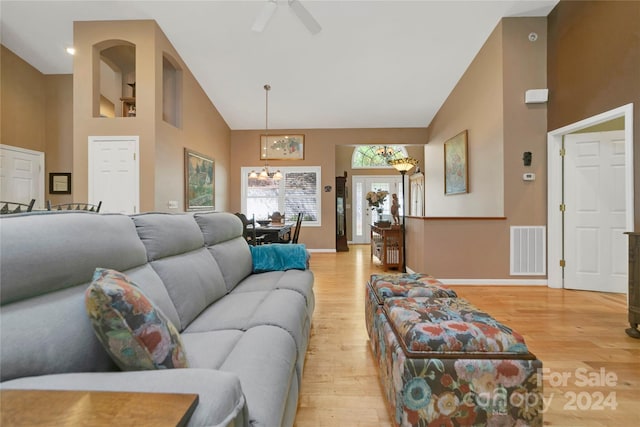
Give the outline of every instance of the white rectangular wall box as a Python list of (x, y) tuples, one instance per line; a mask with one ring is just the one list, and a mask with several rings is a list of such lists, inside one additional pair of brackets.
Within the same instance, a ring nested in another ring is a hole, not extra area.
[(548, 89), (530, 89), (525, 92), (525, 103), (529, 104), (532, 103), (546, 103), (548, 100)]

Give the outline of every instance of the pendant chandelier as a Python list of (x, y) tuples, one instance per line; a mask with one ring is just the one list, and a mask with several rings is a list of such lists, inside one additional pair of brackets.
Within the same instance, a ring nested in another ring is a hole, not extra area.
[(375, 153), (380, 156), (387, 160), (392, 157), (395, 153), (393, 147), (388, 146), (384, 145), (376, 149)]
[(249, 176), (251, 178), (257, 178), (260, 180), (265, 180), (271, 178), (276, 181), (282, 180), (282, 174), (279, 169), (274, 172), (269, 172), (268, 159), (268, 146), (269, 142), (268, 137), (269, 137), (268, 128), (268, 114), (269, 108), (268, 97), (271, 87), (268, 83), (264, 85), (265, 95), (265, 130), (264, 147), (260, 147), (263, 151), (265, 160), (265, 164), (261, 172), (258, 174), (254, 171), (251, 172)]

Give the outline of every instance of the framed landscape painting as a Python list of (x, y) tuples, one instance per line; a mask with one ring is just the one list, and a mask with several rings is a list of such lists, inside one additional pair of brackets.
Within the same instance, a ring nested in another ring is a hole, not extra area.
[(451, 138), (444, 143), (444, 169), (445, 195), (461, 194), (469, 192), (468, 177), (468, 156), (467, 145), (468, 131), (466, 130)]
[(186, 148), (184, 149), (185, 163), (185, 210), (189, 211), (200, 210), (213, 210), (215, 197), (214, 184), (215, 173), (214, 172), (214, 160), (208, 157)]
[(260, 146), (260, 158), (263, 160), (304, 160), (304, 135), (261, 135)]

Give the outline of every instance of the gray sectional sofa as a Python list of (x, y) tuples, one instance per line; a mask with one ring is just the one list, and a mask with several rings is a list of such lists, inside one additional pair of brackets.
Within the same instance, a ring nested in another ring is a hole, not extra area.
[[(100, 214), (80, 212), (44, 212), (0, 216), (0, 389), (43, 389), (197, 393), (200, 401), (188, 424), (195, 426), (292, 426), (294, 422), (314, 306), (313, 275), (310, 270), (275, 271), (253, 274), (250, 248), (242, 236), (242, 223), (236, 216), (228, 213), (167, 214), (154, 213), (136, 215)], [(118, 369), (96, 337), (85, 310), (84, 293), (97, 267), (114, 269), (127, 275), (179, 330), (189, 364), (189, 368), (125, 372)]]

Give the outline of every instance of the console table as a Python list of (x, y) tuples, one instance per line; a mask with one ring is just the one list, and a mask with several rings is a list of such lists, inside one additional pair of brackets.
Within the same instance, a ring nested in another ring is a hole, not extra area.
[(198, 403), (198, 394), (111, 392), (44, 390), (1, 390), (0, 395), (0, 425), (5, 426), (93, 426), (133, 426), (150, 425), (158, 427), (163, 426), (186, 426)]
[(393, 226), (388, 228), (384, 228), (373, 225), (371, 227), (371, 258), (375, 257), (379, 259), (384, 269), (393, 268), (401, 268), (402, 260), (402, 231), (401, 226)]

